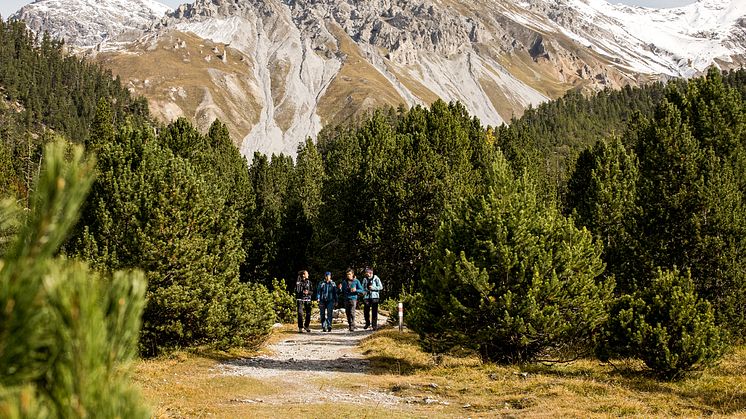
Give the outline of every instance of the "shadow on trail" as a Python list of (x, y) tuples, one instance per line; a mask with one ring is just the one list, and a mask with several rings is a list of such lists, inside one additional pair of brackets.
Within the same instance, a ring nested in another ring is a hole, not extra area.
[(362, 339), (370, 335), (373, 331), (367, 330), (358, 330), (354, 332), (338, 329), (330, 333), (315, 330), (310, 333), (283, 333), (283, 340), (269, 346), (273, 354), (232, 360), (222, 363), (228, 368), (243, 375), (262, 374), (277, 372), (305, 371), (312, 372), (337, 372), (362, 373), (367, 371), (370, 363), (354, 351)]
[(326, 346), (343, 346), (351, 348), (356, 346), (356, 342), (340, 338), (336, 339), (326, 339), (318, 337), (320, 338), (306, 339), (288, 339), (281, 344), (285, 345), (289, 345), (296, 344)]
[(367, 369), (369, 362), (366, 360), (342, 357), (337, 359), (330, 360), (322, 359), (309, 359), (297, 360), (293, 359), (285, 360), (278, 360), (259, 357), (232, 361), (224, 363), (225, 366), (240, 368), (252, 368), (285, 371), (338, 372), (361, 373)]

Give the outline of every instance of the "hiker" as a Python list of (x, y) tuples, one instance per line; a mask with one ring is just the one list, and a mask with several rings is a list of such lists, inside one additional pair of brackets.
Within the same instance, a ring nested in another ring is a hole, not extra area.
[(313, 295), (312, 292), (312, 285), (309, 279), (308, 271), (304, 270), (298, 272), (298, 274), (295, 291), (297, 303), (298, 329), (301, 334), (304, 330), (310, 333), (311, 303)]
[(343, 281), (343, 294), (346, 300), (345, 308), (347, 317), (349, 331), (355, 331), (355, 314), (357, 303), (358, 293), (363, 293), (363, 287), (359, 280), (355, 277), (354, 270), (350, 268), (346, 272), (346, 281)]
[(337, 285), (332, 281), (331, 272), (326, 271), (323, 281), (319, 283), (317, 290), (317, 299), (319, 303), (320, 317), (323, 332), (331, 332), (334, 306), (337, 300)]
[[(377, 330), (378, 326), (378, 318), (379, 294), (383, 287), (380, 278), (374, 274), (372, 268), (365, 268), (365, 277), (362, 282), (363, 292), (364, 316), (365, 322), (364, 329), (367, 329), (372, 326), (372, 330)], [(370, 315), (370, 313), (372, 308), (372, 320)]]

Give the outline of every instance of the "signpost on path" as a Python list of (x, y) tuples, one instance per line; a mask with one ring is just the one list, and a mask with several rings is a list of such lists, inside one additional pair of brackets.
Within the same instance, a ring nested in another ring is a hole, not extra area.
[(399, 302), (398, 305), (398, 313), (399, 327), (399, 331), (402, 332), (403, 330), (403, 302)]

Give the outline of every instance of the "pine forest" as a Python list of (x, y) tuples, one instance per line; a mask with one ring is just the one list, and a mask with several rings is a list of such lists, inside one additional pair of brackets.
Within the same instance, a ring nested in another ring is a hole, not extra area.
[(109, 71), (67, 53), (65, 43), (28, 31), (22, 22), (0, 22), (0, 417), (147, 417), (151, 415), (132, 381), (132, 364), (190, 348), (257, 349), (269, 339), (275, 324), (295, 321), (295, 273), (306, 268), (315, 282), (327, 271), (342, 279), (347, 268), (373, 267), (384, 281), (380, 304), (395, 318), (397, 301), (407, 307), (403, 320), (421, 351), (431, 354), (473, 353), (484, 363), (525, 366), (584, 359), (607, 362), (633, 358), (645, 366), (638, 373), (664, 383), (696, 377), (745, 343), (746, 317), (746, 70), (722, 72), (712, 67), (705, 76), (587, 94), (574, 91), (533, 108), (503, 126), (485, 126), (459, 103), (434, 102), (429, 106), (381, 108), (342, 124), (324, 127), (317, 139), (300, 139), (296, 156), (255, 154), (248, 160), (240, 154), (224, 121), (215, 120), (205, 133), (183, 118), (165, 124), (150, 116), (147, 100), (133, 96)]

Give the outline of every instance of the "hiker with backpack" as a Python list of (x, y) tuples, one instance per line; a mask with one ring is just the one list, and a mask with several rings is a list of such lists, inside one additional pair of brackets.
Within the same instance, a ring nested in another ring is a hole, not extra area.
[(337, 298), (337, 285), (332, 281), (331, 274), (332, 273), (327, 271), (323, 281), (319, 283), (316, 296), (319, 303), (320, 315), (320, 319), (323, 332), (331, 332), (332, 328), (333, 311)]
[(355, 276), (354, 270), (350, 268), (346, 272), (346, 281), (343, 281), (342, 288), (345, 299), (346, 300), (345, 309), (347, 317), (349, 331), (355, 331), (356, 326), (355, 323), (355, 317), (358, 295), (363, 293), (363, 287), (359, 280)]
[(308, 271), (304, 270), (298, 272), (295, 290), (295, 293), (297, 304), (298, 333), (302, 333), (303, 331), (310, 332), (311, 304), (313, 294), (313, 290)]
[[(362, 283), (363, 293), (364, 315), (365, 322), (364, 329), (367, 329), (372, 326), (372, 330), (377, 330), (378, 326), (378, 311), (380, 291), (383, 289), (382, 283), (379, 277), (373, 273), (372, 268), (365, 268), (365, 277)], [(371, 317), (371, 309), (372, 311), (372, 320)]]

